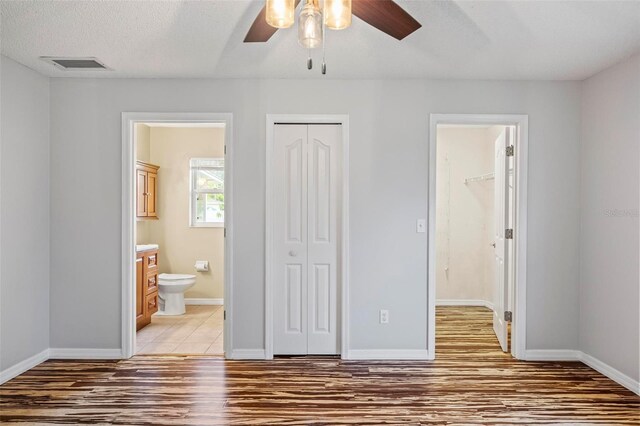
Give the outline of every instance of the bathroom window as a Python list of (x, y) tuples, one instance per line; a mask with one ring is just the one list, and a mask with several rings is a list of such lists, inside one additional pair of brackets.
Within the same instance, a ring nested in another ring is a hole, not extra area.
[(190, 214), (190, 226), (195, 227), (224, 227), (224, 158), (194, 158), (190, 160), (190, 185), (191, 191)]

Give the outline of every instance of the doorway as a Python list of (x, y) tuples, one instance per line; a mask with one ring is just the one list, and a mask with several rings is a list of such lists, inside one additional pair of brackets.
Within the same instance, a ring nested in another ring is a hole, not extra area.
[(143, 354), (221, 355), (230, 356), (232, 290), (232, 214), (231, 183), (232, 151), (231, 146), (232, 118), (230, 114), (123, 113), (123, 298), (122, 335), (123, 358)]
[(436, 348), (436, 324), (445, 325), (445, 334), (459, 326), (476, 328), (479, 334), (486, 333), (484, 343), (493, 341), (494, 350), (511, 353), (515, 358), (524, 358), (525, 324), (526, 194), (527, 116), (506, 115), (438, 115), (431, 115), (430, 138), (428, 269), (429, 324), (428, 349), (430, 358), (434, 359)]
[(347, 347), (346, 325), (347, 261), (347, 183), (348, 122), (345, 116), (308, 117), (309, 116), (267, 116), (267, 235), (266, 258), (267, 275), (266, 286), (266, 359), (276, 355), (344, 355)]

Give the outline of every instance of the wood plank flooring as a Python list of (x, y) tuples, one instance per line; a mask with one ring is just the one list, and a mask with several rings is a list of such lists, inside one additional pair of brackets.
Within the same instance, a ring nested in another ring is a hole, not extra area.
[(279, 425), (478, 424), (560, 424), (640, 424), (640, 397), (578, 362), (520, 362), (501, 352), (491, 329), (491, 312), (482, 308), (438, 307), (437, 360), (432, 362), (418, 361), (374, 362), (344, 361), (334, 358), (293, 357), (271, 361), (231, 361), (209, 356), (139, 356), (123, 361), (48, 361), (0, 387), (0, 419), (8, 424), (26, 422), (31, 424), (210, 425)]

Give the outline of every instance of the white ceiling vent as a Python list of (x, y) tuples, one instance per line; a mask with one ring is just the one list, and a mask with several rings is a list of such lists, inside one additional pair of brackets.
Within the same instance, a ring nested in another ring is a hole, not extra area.
[(39, 58), (52, 64), (58, 68), (64, 70), (110, 70), (100, 61), (94, 57), (76, 58), (54, 57), (49, 57), (43, 56)]

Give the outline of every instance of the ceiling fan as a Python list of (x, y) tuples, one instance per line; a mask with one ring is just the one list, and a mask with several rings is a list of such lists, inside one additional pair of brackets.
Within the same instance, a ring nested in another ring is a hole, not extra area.
[[(323, 0), (322, 6), (318, 0), (305, 0), (299, 15), (299, 42), (304, 47), (310, 49), (324, 45), (324, 29), (342, 29), (350, 26), (352, 14), (379, 30), (399, 40), (403, 39), (421, 27), (419, 22), (392, 0)], [(279, 28), (288, 28), (294, 24), (295, 16), (295, 11), (301, 0), (266, 0), (265, 4), (254, 21), (244, 39), (244, 43), (267, 42)], [(307, 63), (309, 69), (313, 68), (310, 54)], [(326, 74), (326, 65), (323, 58), (322, 74)]]

